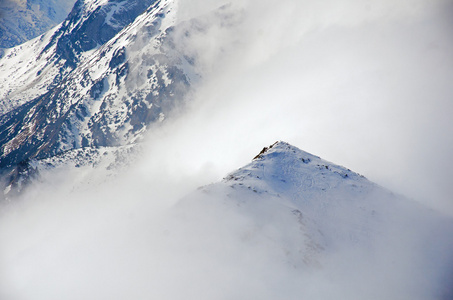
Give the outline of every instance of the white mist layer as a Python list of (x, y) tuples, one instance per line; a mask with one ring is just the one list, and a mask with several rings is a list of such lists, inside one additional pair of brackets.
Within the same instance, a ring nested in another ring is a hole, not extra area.
[[(325, 180), (316, 179), (313, 189), (296, 194), (301, 174), (305, 176), (291, 160), (249, 170), (266, 171), (264, 179), (259, 179), (253, 174), (248, 181), (231, 179), (231, 183), (245, 183), (243, 189), (223, 183), (207, 187), (177, 201), (199, 185), (200, 175), (207, 173), (183, 166), (173, 169), (181, 162), (195, 157), (184, 151), (185, 160), (169, 159), (174, 153), (163, 138), (162, 151), (168, 146), (168, 156), (151, 147), (150, 154), (160, 154), (150, 170), (136, 168), (103, 185), (73, 189), (74, 182), (85, 174), (71, 177), (61, 172), (58, 177), (69, 179), (43, 183), (15, 202), (3, 207), (0, 225), (1, 256), (0, 297), (7, 299), (153, 299), (157, 298), (174, 299), (188, 298), (207, 299), (296, 299), (305, 298), (328, 299), (442, 299), (449, 296), (452, 278), (448, 272), (453, 261), (452, 221), (413, 202), (401, 199), (384, 191), (371, 192), (374, 185), (351, 173), (347, 182), (338, 172), (345, 171), (323, 161), (332, 171), (324, 175), (324, 164), (313, 176), (327, 176)], [(316, 185), (325, 183), (332, 188), (324, 191)], [(247, 168), (233, 175), (249, 174)], [(300, 209), (302, 220), (294, 211), (295, 207)], [(312, 158), (314, 168), (319, 163)], [(288, 183), (293, 189), (283, 189)]]

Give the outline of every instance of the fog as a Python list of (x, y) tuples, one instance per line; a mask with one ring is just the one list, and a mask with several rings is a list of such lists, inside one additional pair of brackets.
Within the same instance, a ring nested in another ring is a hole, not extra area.
[[(447, 289), (453, 274), (444, 273), (451, 262), (450, 222), (440, 221), (430, 228), (407, 228), (407, 222), (396, 228), (378, 227), (385, 232), (372, 249), (347, 247), (327, 251), (320, 259), (322, 267), (303, 266), (296, 268), (285, 262), (279, 239), (286, 228), (276, 225), (276, 239), (270, 240), (258, 230), (249, 241), (243, 237), (254, 228), (254, 220), (220, 205), (203, 202), (186, 211), (174, 207), (181, 199), (199, 186), (218, 181), (229, 172), (249, 162), (262, 148), (278, 140), (284, 140), (302, 149), (363, 174), (371, 180), (427, 206), (453, 215), (451, 179), (453, 175), (452, 98), (453, 61), (452, 6), (451, 1), (279, 1), (233, 1), (215, 16), (204, 17), (206, 13), (226, 3), (222, 1), (199, 1), (179, 0), (179, 17), (181, 21), (201, 16), (211, 24), (206, 31), (195, 33), (192, 41), (184, 40), (184, 50), (197, 55), (198, 71), (202, 74), (186, 110), (149, 130), (141, 159), (115, 178), (106, 178), (102, 170), (87, 168), (50, 172), (19, 198), (3, 204), (0, 225), (0, 298), (5, 299), (192, 299), (302, 299), (434, 299), (453, 295)], [(423, 246), (429, 237), (431, 246), (427, 251)]]
[[(195, 194), (178, 202), (198, 181), (198, 171), (181, 168), (180, 177), (152, 170), (146, 173), (138, 169), (102, 185), (74, 189), (70, 182), (43, 183), (13, 203), (2, 208), (0, 232), (1, 249), (0, 256), (0, 295), (2, 299), (178, 299), (246, 299), (258, 297), (264, 299), (298, 299), (303, 298), (326, 299), (451, 299), (451, 290), (453, 257), (451, 256), (453, 223), (436, 215), (413, 213), (413, 205), (398, 207), (387, 205), (378, 198), (372, 200), (381, 216), (372, 228), (372, 234), (363, 236), (354, 242), (337, 238), (337, 242), (326, 246), (322, 240), (336, 238), (335, 233), (323, 230), (317, 238), (322, 248), (306, 262), (301, 258), (307, 254), (300, 251), (311, 231), (300, 231), (300, 224), (290, 218), (291, 211), (279, 209), (280, 203), (262, 196), (258, 201), (245, 193), (240, 199), (230, 198), (227, 203), (221, 199), (226, 195)], [(347, 236), (350, 224), (337, 222), (343, 215), (332, 219), (337, 232)], [(173, 165), (159, 163), (154, 165), (172, 170)], [(304, 226), (316, 225), (316, 220), (305, 220)], [(60, 173), (59, 178), (72, 175)], [(360, 232), (362, 228), (356, 227), (353, 232)]]

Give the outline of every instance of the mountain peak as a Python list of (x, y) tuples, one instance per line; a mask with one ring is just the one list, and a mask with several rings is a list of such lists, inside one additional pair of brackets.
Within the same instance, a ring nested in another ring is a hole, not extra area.
[(333, 249), (346, 241), (367, 247), (375, 235), (375, 227), (387, 213), (387, 203), (391, 208), (394, 203), (399, 203), (396, 196), (351, 170), (324, 160), (319, 157), (306, 152), (284, 141), (279, 141), (265, 148), (248, 164), (229, 174), (220, 182), (203, 187), (182, 202), (183, 207), (205, 202), (212, 206), (216, 202), (221, 204), (254, 222), (258, 228), (272, 228), (279, 233), (275, 235), (264, 233), (277, 244), (284, 244), (288, 241), (296, 239), (292, 246), (283, 246), (287, 249), (294, 247), (284, 259), (294, 266), (318, 266), (323, 249)]
[[(181, 213), (178, 217), (183, 217), (204, 230), (199, 236), (225, 236), (227, 232), (234, 232), (241, 241), (241, 255), (246, 244), (258, 249), (247, 256), (247, 262), (263, 249), (272, 249), (272, 262), (278, 261), (291, 268), (291, 272), (299, 270), (315, 270), (320, 272), (342, 268), (338, 278), (342, 280), (345, 274), (353, 274), (353, 283), (360, 276), (368, 276), (373, 269), (373, 285), (375, 276), (374, 270), (382, 270), (382, 278), (388, 279), (388, 274), (396, 275), (385, 284), (392, 286), (398, 277), (398, 286), (403, 285), (403, 291), (407, 290), (406, 286), (412, 286), (414, 278), (410, 274), (408, 266), (415, 271), (429, 269), (432, 265), (432, 259), (438, 259), (439, 270), (451, 269), (450, 258), (439, 253), (451, 253), (451, 239), (446, 238), (453, 228), (453, 223), (419, 205), (378, 186), (358, 174), (303, 151), (287, 143), (279, 141), (263, 149), (251, 163), (231, 173), (222, 181), (201, 188), (182, 201), (178, 207)], [(437, 292), (438, 275), (423, 273), (422, 283), (430, 275), (435, 283), (433, 291)], [(341, 264), (330, 269), (335, 259)], [(185, 226), (183, 236), (191, 232)], [(329, 281), (334, 272), (327, 271)], [(218, 243), (223, 247), (232, 243)]]
[(322, 159), (283, 141), (278, 141), (262, 150), (250, 163), (227, 175), (221, 183), (235, 189), (246, 189), (258, 194), (271, 195), (288, 199), (297, 206), (307, 201), (313, 203), (319, 200), (328, 204), (334, 199), (358, 198), (357, 194), (362, 195), (378, 192), (387, 193), (385, 189), (379, 187), (361, 175), (341, 166)]
[(262, 149), (260, 153), (253, 158), (252, 163), (244, 167), (245, 169), (249, 166), (253, 169), (257, 169), (266, 166), (268, 171), (272, 170), (277, 173), (281, 173), (281, 169), (287, 169), (284, 173), (287, 177), (298, 175), (293, 173), (304, 173), (308, 172), (312, 173), (333, 174), (340, 176), (344, 179), (347, 178), (356, 178), (354, 179), (365, 178), (361, 175), (353, 172), (351, 170), (324, 160), (319, 157), (304, 151), (284, 141), (278, 141), (273, 144)]
[(315, 156), (296, 147), (286, 142), (282, 141), (276, 141), (275, 143), (267, 147), (264, 147), (259, 154), (254, 157), (253, 160), (266, 159), (264, 158), (275, 156), (276, 154), (274, 153), (286, 153), (292, 155), (299, 156), (305, 160), (320, 159), (318, 156)]

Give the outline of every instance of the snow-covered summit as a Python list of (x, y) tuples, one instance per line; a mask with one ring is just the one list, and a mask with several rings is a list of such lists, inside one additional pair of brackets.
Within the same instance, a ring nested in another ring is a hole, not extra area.
[[(402, 224), (409, 224), (416, 219), (422, 223), (433, 217), (435, 213), (417, 203), (395, 194), (384, 188), (370, 181), (363, 176), (348, 169), (301, 150), (285, 142), (279, 141), (265, 148), (248, 164), (228, 174), (222, 181), (202, 187), (188, 198), (197, 202), (201, 199), (210, 203), (215, 199), (221, 203), (258, 222), (274, 226), (292, 221), (294, 227), (303, 218), (304, 236), (309, 237), (320, 248), (332, 249), (344, 244), (355, 244), (368, 247), (388, 229), (389, 224), (395, 224), (396, 228)], [(193, 202), (187, 199), (187, 204)]]
[[(412, 299), (410, 295), (422, 295), (419, 299), (440, 299), (449, 293), (444, 275), (450, 268), (453, 243), (449, 236), (453, 231), (453, 220), (417, 203), (392, 193), (351, 170), (331, 163), (284, 142), (278, 142), (264, 149), (247, 165), (227, 175), (222, 181), (202, 187), (181, 201), (178, 206), (179, 216), (190, 226), (183, 230), (199, 230), (201, 236), (216, 240), (218, 236), (231, 236), (232, 240), (240, 240), (242, 249), (252, 249), (258, 253), (265, 248), (270, 262), (281, 262), (291, 270), (317, 270), (328, 277), (330, 282), (341, 285), (355, 282), (356, 278), (372, 278), (371, 282), (401, 296), (401, 299)], [(385, 294), (368, 285), (361, 295), (367, 299), (380, 299)], [(252, 263), (259, 259), (238, 251), (234, 255)], [(378, 284), (373, 277), (377, 275), (381, 277)], [(423, 270), (423, 276), (412, 276)], [(222, 254), (223, 248), (215, 249)]]
[(379, 188), (374, 184), (361, 175), (341, 166), (334, 164), (302, 150), (285, 142), (279, 141), (263, 149), (249, 164), (231, 173), (225, 178), (223, 182), (231, 186), (244, 185), (244, 182), (256, 181), (259, 178), (260, 185), (265, 184), (276, 194), (283, 194), (290, 195), (292, 200), (296, 201), (313, 196), (319, 197), (318, 193), (329, 193), (341, 189), (344, 193), (353, 194), (357, 192), (363, 193), (372, 191)]
[(290, 255), (286, 259), (295, 265), (317, 265), (319, 256), (323, 250), (337, 247), (345, 241), (352, 244), (369, 245), (375, 236), (377, 224), (382, 220), (383, 211), (377, 208), (383, 204), (398, 198), (386, 190), (371, 182), (364, 177), (346, 168), (331, 163), (287, 143), (279, 141), (263, 149), (250, 163), (239, 169), (228, 174), (222, 181), (202, 187), (195, 193), (180, 203), (184, 207), (201, 203), (218, 203), (256, 223), (263, 230), (271, 225), (277, 232), (269, 233), (276, 244), (288, 243), (292, 244), (284, 247)]
[[(294, 172), (305, 173), (314, 168), (321, 171), (320, 173), (327, 175), (332, 175), (357, 181), (368, 181), (361, 175), (351, 171), (351, 170), (324, 160), (319, 157), (304, 151), (283, 141), (278, 141), (268, 147), (264, 147), (260, 153), (255, 157), (250, 165), (244, 168), (256, 168), (257, 165), (264, 164), (275, 173), (280, 173), (281, 176), (294, 175)], [(282, 173), (281, 171), (282, 167), (287, 170)], [(288, 170), (293, 170), (293, 172), (288, 172)]]

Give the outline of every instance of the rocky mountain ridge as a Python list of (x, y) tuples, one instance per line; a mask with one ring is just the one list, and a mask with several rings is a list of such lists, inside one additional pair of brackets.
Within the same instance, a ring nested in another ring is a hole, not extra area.
[[(88, 148), (111, 147), (115, 148), (136, 143), (141, 137), (149, 124), (163, 121), (172, 110), (183, 105), (192, 80), (196, 80), (197, 76), (193, 69), (194, 61), (175, 45), (173, 32), (175, 27), (175, 2), (167, 0), (149, 1), (86, 1), (77, 1), (72, 12), (60, 27), (30, 42), (10, 50), (0, 61), (3, 94), (4, 114), (0, 116), (0, 168), (14, 174), (16, 164), (46, 159), (72, 151), (80, 154)], [(191, 23), (187, 22), (179, 26), (191, 29)]]

